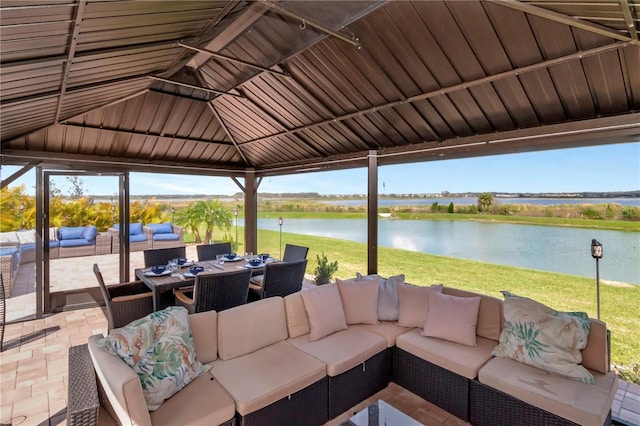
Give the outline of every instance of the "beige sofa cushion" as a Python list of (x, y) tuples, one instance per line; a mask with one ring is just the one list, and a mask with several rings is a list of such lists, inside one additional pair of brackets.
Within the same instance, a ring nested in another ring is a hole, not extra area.
[(310, 327), (310, 340), (317, 340), (337, 331), (343, 330), (347, 328), (346, 320), (339, 291), (336, 284), (326, 284), (312, 289), (305, 290), (301, 295), (309, 321)]
[(288, 337), (284, 303), (282, 297), (272, 297), (218, 312), (218, 354), (221, 359), (227, 360), (253, 352), (270, 345), (284, 340)]
[(322, 362), (292, 346), (287, 342), (281, 341), (258, 350), (252, 353), (227, 360), (219, 359), (213, 363), (212, 374), (228, 392), (235, 402), (237, 412), (242, 415), (249, 414), (303, 389), (326, 376), (326, 367)]
[(412, 330), (410, 328), (398, 326), (397, 322), (381, 321), (377, 324), (358, 324), (350, 326), (349, 328), (357, 328), (379, 335), (386, 339), (388, 348), (395, 346), (397, 337)]
[(379, 279), (371, 280), (353, 281), (349, 282), (336, 279), (337, 285), (341, 299), (347, 324), (376, 324), (378, 321), (377, 309), (378, 301), (378, 291)]
[(287, 340), (294, 346), (318, 359), (326, 364), (327, 372), (329, 376), (334, 377), (362, 363), (383, 350), (387, 347), (385, 339), (378, 335), (357, 328), (351, 327), (345, 330), (334, 333), (316, 341), (312, 341), (309, 335), (302, 336)]
[(459, 297), (435, 292), (430, 296), (429, 303), (429, 310), (422, 335), (428, 337), (434, 337), (470, 346), (476, 346), (476, 328), (480, 301), (481, 297)]
[(286, 296), (284, 299), (287, 322), (287, 326), (289, 337), (296, 337), (310, 333), (310, 327), (303, 300), (302, 299), (301, 292), (297, 292)]
[(189, 315), (189, 321), (192, 334), (197, 359), (202, 363), (208, 363), (217, 359), (217, 314), (214, 310), (205, 312)]
[(468, 346), (439, 339), (421, 336), (421, 329), (416, 329), (401, 335), (397, 339), (397, 347), (418, 357), (469, 379), (473, 379), (477, 377), (478, 371), (491, 357), (491, 352), (498, 342), (483, 338), (477, 336), (476, 346)]
[(588, 384), (575, 381), (519, 362), (511, 359), (498, 357), (493, 359), (480, 369), (478, 377), (480, 382), (499, 390), (532, 405), (584, 426), (601, 426), (607, 416), (612, 404), (617, 388), (617, 380), (613, 372), (604, 374), (592, 371), (596, 384)]
[(590, 328), (586, 347), (581, 351), (582, 357), (582, 365), (588, 369), (603, 373), (607, 373), (609, 370), (609, 364), (607, 342), (607, 332), (605, 323), (596, 319), (590, 318)]
[(97, 376), (104, 389), (106, 397), (109, 401), (113, 410), (109, 413), (122, 425), (151, 425), (151, 421), (138, 375), (121, 359), (107, 352), (98, 342), (104, 336), (100, 335), (94, 335), (88, 338), (88, 347)]
[(499, 340), (503, 325), (502, 304), (502, 300), (497, 298), (481, 294), (449, 287), (444, 287), (443, 293), (459, 297), (481, 297), (480, 305), (478, 313), (478, 321), (476, 329), (476, 334), (481, 337), (492, 340)]
[(179, 392), (168, 399), (156, 410), (150, 413), (153, 426), (168, 426), (179, 425), (183, 426), (218, 425), (231, 420), (235, 415), (235, 405), (233, 400), (219, 382), (213, 379), (210, 371), (200, 376)]
[(402, 283), (397, 286), (398, 297), (399, 301), (399, 312), (398, 325), (406, 327), (418, 327), (423, 328), (426, 322), (429, 306), (429, 297), (432, 292), (443, 292), (443, 285), (433, 285), (429, 287), (423, 286), (418, 286), (406, 283)]

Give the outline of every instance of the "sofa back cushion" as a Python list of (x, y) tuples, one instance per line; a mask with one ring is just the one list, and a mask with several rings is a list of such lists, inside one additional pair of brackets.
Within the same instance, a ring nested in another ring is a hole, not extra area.
[(399, 301), (399, 312), (398, 325), (405, 327), (416, 327), (423, 328), (427, 319), (429, 304), (429, 297), (432, 292), (437, 292), (441, 293), (443, 290), (443, 285), (433, 285), (429, 287), (425, 286), (418, 286), (406, 283), (402, 283), (397, 286), (398, 297)]
[(304, 290), (301, 294), (310, 324), (310, 340), (315, 341), (341, 330), (347, 329), (347, 325), (339, 290), (336, 284), (325, 284), (315, 288)]
[(19, 241), (20, 245), (33, 244), (35, 243), (35, 230), (27, 230), (23, 231), (17, 231), (16, 234)]
[(59, 232), (59, 239), (62, 240), (80, 239), (84, 239), (85, 227), (82, 226), (78, 227), (60, 227)]
[(154, 234), (160, 234), (173, 233), (173, 228), (171, 223), (167, 222), (166, 223), (152, 224), (148, 224), (147, 227), (152, 230), (153, 235)]
[(480, 300), (480, 297), (459, 297), (441, 293), (435, 292), (429, 297), (429, 309), (428, 316), (421, 335), (428, 337), (433, 337), (469, 346), (476, 346), (476, 330)]
[(223, 360), (229, 360), (253, 352), (270, 345), (286, 339), (288, 335), (283, 297), (272, 297), (218, 312), (218, 355)]
[(288, 333), (290, 338), (298, 337), (310, 333), (310, 326), (303, 300), (300, 291), (286, 296), (284, 299), (286, 314)]
[(449, 287), (444, 287), (443, 293), (454, 296), (461, 297), (481, 297), (476, 330), (478, 336), (497, 341), (499, 340), (503, 325), (502, 300), (497, 298), (481, 294)]
[(336, 279), (337, 285), (342, 303), (347, 324), (377, 324), (378, 320), (377, 308), (378, 306), (378, 293), (379, 279), (358, 281), (344, 281)]
[(587, 346), (581, 351), (582, 357), (582, 365), (587, 368), (602, 373), (607, 373), (609, 370), (609, 364), (607, 334), (606, 324), (599, 320), (590, 318), (590, 327), (587, 342)]
[(0, 245), (7, 246), (15, 246), (19, 245), (20, 242), (18, 238), (17, 232), (13, 231), (8, 231), (6, 232), (1, 232), (0, 235)]
[(87, 225), (89, 226), (86, 226), (84, 231), (83, 234), (83, 238), (87, 240), (88, 241), (94, 241), (97, 235), (97, 230), (96, 226), (92, 225)]
[(206, 311), (193, 314), (188, 317), (194, 344), (196, 357), (200, 363), (208, 363), (217, 360), (217, 311)]
[(112, 409), (110, 413), (115, 417), (119, 424), (132, 425), (151, 425), (151, 421), (138, 374), (121, 359), (109, 353), (99, 342), (103, 337), (102, 335), (94, 335), (88, 338), (88, 347), (96, 373)]
[[(144, 234), (142, 223), (131, 223), (129, 229), (130, 236), (133, 235), (137, 235)], [(116, 231), (120, 229), (120, 225), (115, 223), (113, 227)]]

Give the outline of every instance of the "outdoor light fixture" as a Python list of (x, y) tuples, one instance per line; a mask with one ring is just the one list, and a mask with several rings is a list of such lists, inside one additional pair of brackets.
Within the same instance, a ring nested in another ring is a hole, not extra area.
[(592, 257), (596, 260), (596, 272), (597, 294), (597, 315), (598, 321), (600, 318), (600, 296), (599, 273), (599, 261), (603, 256), (603, 248), (601, 244), (596, 239), (592, 239), (591, 246), (591, 253)]
[(211, 212), (211, 216), (212, 226), (210, 238), (210, 244), (213, 244), (214, 240), (213, 239), (213, 232), (215, 224), (215, 210), (212, 209)]
[(281, 217), (279, 217), (278, 222), (280, 231), (279, 235), (280, 237), (279, 242), (280, 240), (280, 258), (282, 261), (282, 232), (283, 218)]
[(24, 229), (24, 216), (25, 204), (23, 203), (22, 202), (20, 206), (21, 214), (21, 229)]
[(236, 251), (239, 246), (238, 239), (238, 215), (239, 213), (237, 209), (234, 211), (235, 221), (235, 230), (236, 234), (235, 238), (236, 246)]
[(175, 209), (173, 206), (171, 209), (171, 219), (173, 224), (174, 220)]

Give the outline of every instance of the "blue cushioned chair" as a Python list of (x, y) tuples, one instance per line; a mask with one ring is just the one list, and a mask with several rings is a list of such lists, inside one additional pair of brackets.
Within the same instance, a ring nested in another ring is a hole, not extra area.
[(164, 223), (154, 224), (149, 224), (143, 228), (149, 241), (150, 247), (152, 249), (166, 248), (184, 246), (183, 237), (183, 227), (167, 222)]

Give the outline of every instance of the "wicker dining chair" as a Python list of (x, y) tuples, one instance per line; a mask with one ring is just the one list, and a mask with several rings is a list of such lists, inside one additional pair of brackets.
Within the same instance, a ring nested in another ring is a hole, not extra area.
[(257, 300), (275, 296), (284, 296), (301, 290), (308, 259), (303, 259), (292, 262), (280, 262), (270, 263), (265, 265), (264, 278), (261, 286), (250, 284), (250, 288), (249, 301)]
[(222, 254), (230, 253), (233, 251), (231, 242), (223, 242), (225, 243), (204, 244), (196, 246), (197, 253), (198, 257), (198, 261), (215, 260), (217, 255)]
[[(290, 244), (286, 244), (282, 262), (290, 262), (302, 260), (306, 259), (308, 252), (309, 248), (307, 247)], [(262, 287), (264, 279), (264, 275), (263, 272), (258, 272), (254, 271), (254, 273), (251, 279), (251, 284), (256, 285), (254, 286)]]
[(306, 259), (309, 249), (308, 247), (301, 246), (290, 244), (286, 244), (282, 261), (287, 262), (291, 262)]
[(136, 281), (125, 283), (115, 284), (106, 286), (102, 274), (97, 264), (93, 264), (93, 270), (99, 284), (100, 289), (106, 305), (108, 325), (108, 333), (113, 329), (122, 327), (137, 319), (141, 318), (153, 312), (154, 308), (152, 292), (150, 292), (148, 287), (141, 281)]
[(174, 293), (176, 306), (183, 306), (191, 313), (201, 312), (214, 310), (219, 312), (226, 309), (245, 304), (247, 300), (251, 271), (248, 267), (243, 269), (229, 272), (213, 273), (201, 273), (196, 276), (193, 290), (177, 289)]
[(144, 261), (145, 267), (149, 267), (157, 265), (165, 265), (171, 260), (177, 258), (186, 258), (186, 249), (184, 245), (179, 247), (175, 247), (158, 249), (150, 249), (144, 251)]

